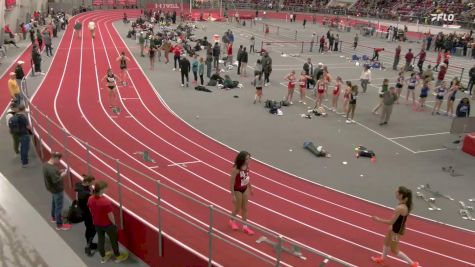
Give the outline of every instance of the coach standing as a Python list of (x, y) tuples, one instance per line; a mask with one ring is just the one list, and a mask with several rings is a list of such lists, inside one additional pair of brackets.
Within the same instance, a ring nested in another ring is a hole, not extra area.
[(394, 102), (396, 102), (398, 97), (396, 92), (395, 87), (391, 87), (388, 91), (384, 92), (383, 97), (383, 107), (380, 120), (380, 124), (378, 125), (386, 125), (388, 122), (390, 118), (392, 111)]
[(181, 70), (181, 85), (183, 88), (185, 77), (186, 79), (186, 87), (190, 86), (189, 85), (189, 74), (191, 67), (190, 61), (187, 59), (185, 55), (184, 54), (179, 62), (179, 66)]

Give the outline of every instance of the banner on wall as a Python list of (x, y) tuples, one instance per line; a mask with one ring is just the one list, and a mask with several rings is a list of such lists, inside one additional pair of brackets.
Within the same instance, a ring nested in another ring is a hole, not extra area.
[(5, 0), (5, 7), (6, 9), (10, 9), (14, 7), (16, 4), (16, 0)]
[(103, 0), (103, 5), (112, 5), (110, 6), (114, 5), (114, 0)]
[(168, 4), (164, 3), (153, 3), (151, 4), (147, 4), (147, 9), (181, 9), (180, 4), (176, 3), (172, 3)]
[(137, 0), (127, 0), (127, 4), (132, 5), (137, 5)]
[(101, 0), (93, 0), (92, 3), (93, 6), (99, 6), (103, 4), (103, 1)]
[(116, 0), (116, 4), (119, 5), (125, 6), (127, 4), (127, 0)]

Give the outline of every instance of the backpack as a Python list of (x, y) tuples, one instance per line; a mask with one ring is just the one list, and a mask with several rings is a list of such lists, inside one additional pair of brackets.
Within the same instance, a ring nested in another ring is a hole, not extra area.
[(8, 124), (10, 131), (11, 134), (16, 134), (16, 135), (20, 134), (20, 124), (19, 120), (20, 116), (21, 115), (15, 114), (10, 119), (8, 122)]

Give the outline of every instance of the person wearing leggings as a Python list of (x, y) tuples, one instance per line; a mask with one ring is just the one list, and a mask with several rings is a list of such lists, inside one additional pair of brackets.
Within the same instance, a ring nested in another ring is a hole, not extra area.
[(354, 123), (354, 115), (356, 107), (357, 98), (358, 92), (358, 87), (357, 85), (353, 85), (350, 92), (349, 97), (349, 104), (346, 116), (346, 123)]

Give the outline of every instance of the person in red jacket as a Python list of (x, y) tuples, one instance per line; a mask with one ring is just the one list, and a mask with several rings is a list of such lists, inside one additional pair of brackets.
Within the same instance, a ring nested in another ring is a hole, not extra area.
[(405, 66), (405, 70), (408, 71), (410, 70), (410, 66), (412, 61), (414, 57), (414, 56), (411, 49), (408, 49), (410, 50), (406, 53), (405, 58), (406, 62)]
[(447, 70), (447, 68), (445, 64), (442, 64), (440, 67), (440, 71), (438, 73), (436, 84), (436, 86), (439, 86), (442, 82), (443, 81), (444, 81)]
[(444, 54), (444, 63), (448, 69), (449, 64), (450, 54), (448, 50), (446, 50)]
[(439, 51), (437, 57), (436, 64), (433, 69), (433, 70), (438, 71), (438, 68), (442, 60), (442, 51)]
[(179, 64), (181, 53), (181, 49), (178, 44), (177, 46), (176, 44), (176, 46), (172, 48), (172, 49), (174, 56), (174, 66), (173, 70), (174, 72), (177, 68), (177, 63)]
[(319, 44), (320, 42), (319, 53), (323, 53), (324, 51), (325, 42), (325, 38), (323, 34), (322, 37), (320, 39)]
[(229, 66), (231, 66), (233, 62), (233, 47), (232, 43), (228, 43), (227, 48), (227, 64), (228, 62)]
[(421, 49), (420, 53), (415, 57), (419, 57), (418, 63), (417, 65), (419, 69), (420, 74), (422, 74), (423, 70), (423, 65), (426, 58), (426, 53), (424, 49)]
[(379, 61), (379, 52), (384, 51), (384, 48), (374, 48), (374, 54), (372, 59), (371, 60), (371, 61), (375, 61), (375, 60)]

